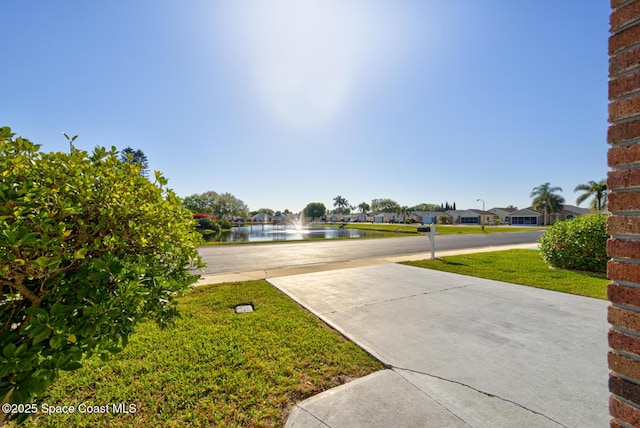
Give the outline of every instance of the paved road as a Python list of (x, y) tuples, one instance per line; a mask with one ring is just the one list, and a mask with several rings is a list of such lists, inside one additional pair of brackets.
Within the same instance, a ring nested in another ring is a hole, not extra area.
[[(347, 261), (421, 253), (429, 251), (429, 243), (426, 237), (402, 237), (396, 238), (336, 240), (250, 245), (227, 245), (203, 247), (198, 248), (206, 265), (202, 273), (211, 274), (241, 272)], [(448, 250), (516, 244), (535, 243), (542, 232), (528, 232), (498, 233), (483, 235), (443, 235), (435, 237), (437, 250)]]

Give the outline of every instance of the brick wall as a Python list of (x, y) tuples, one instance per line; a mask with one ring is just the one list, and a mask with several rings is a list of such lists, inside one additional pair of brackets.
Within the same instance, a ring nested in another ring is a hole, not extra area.
[(611, 324), (609, 339), (610, 352), (608, 358), (610, 373), (609, 378), (611, 427), (640, 427), (640, 0), (611, 0), (609, 52), (609, 98), (608, 163), (611, 169), (607, 181), (609, 192), (608, 208), (614, 214), (608, 219), (607, 230), (612, 236), (607, 245), (608, 253), (612, 258), (608, 266), (608, 276), (612, 281), (608, 287), (608, 297), (612, 304), (609, 308), (608, 320)]

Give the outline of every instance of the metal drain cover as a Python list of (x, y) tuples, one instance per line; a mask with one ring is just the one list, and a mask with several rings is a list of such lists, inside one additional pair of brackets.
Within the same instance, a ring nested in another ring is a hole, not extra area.
[(254, 308), (252, 304), (243, 304), (235, 307), (235, 312), (236, 314), (245, 313), (249, 313), (254, 311)]

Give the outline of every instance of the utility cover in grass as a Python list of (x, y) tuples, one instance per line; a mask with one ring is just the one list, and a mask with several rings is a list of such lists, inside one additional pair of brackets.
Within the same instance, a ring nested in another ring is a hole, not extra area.
[(238, 314), (245, 313), (249, 313), (254, 311), (253, 305), (251, 304), (243, 304), (235, 307), (235, 312)]

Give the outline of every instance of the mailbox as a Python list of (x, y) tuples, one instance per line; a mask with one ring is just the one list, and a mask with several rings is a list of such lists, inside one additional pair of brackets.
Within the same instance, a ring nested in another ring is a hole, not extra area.
[(435, 237), (438, 233), (436, 231), (435, 224), (433, 223), (429, 226), (421, 226), (416, 228), (419, 233), (425, 233), (425, 236), (429, 239), (430, 243), (431, 251), (431, 260), (435, 259)]

